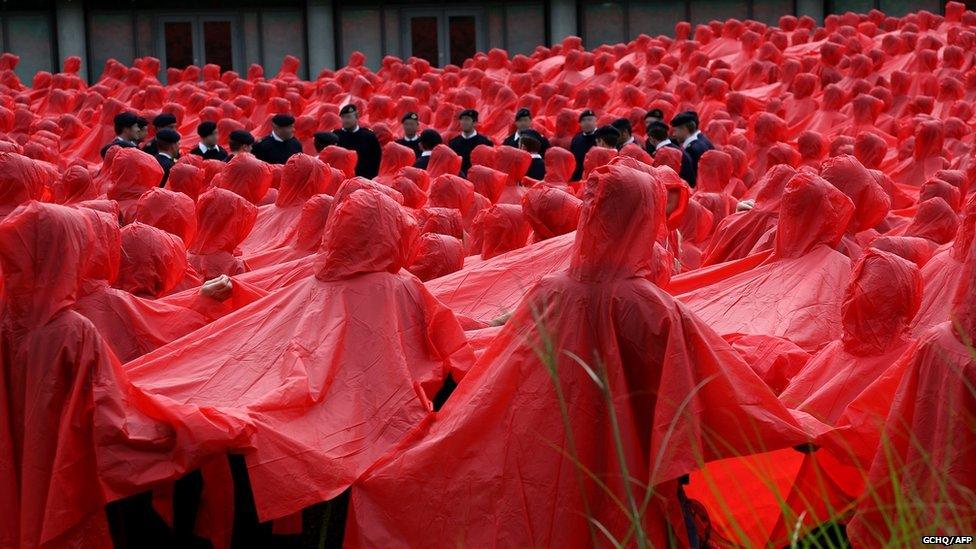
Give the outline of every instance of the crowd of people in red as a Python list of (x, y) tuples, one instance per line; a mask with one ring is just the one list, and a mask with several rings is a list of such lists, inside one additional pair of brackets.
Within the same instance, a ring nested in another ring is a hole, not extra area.
[[(25, 85), (15, 76), (16, 55), (0, 55), (0, 546), (17, 548), (199, 546), (266, 546), (308, 529), (309, 508), (331, 501), (330, 539), (352, 547), (782, 546), (832, 523), (858, 547), (917, 541), (917, 534), (972, 534), (976, 521), (976, 184), (976, 13), (950, 1), (943, 16), (923, 11), (895, 19), (880, 12), (780, 19), (778, 26), (739, 20), (677, 25), (674, 34), (584, 50), (578, 37), (513, 58), (497, 49), (445, 68), (387, 57), (375, 73), (354, 53), (347, 66), (301, 81), (293, 57), (271, 78), (255, 65), (243, 76), (211, 66), (168, 69), (162, 85), (157, 60), (111, 61), (91, 86), (79, 79), (77, 58)], [(906, 531), (901, 513), (932, 531)]]

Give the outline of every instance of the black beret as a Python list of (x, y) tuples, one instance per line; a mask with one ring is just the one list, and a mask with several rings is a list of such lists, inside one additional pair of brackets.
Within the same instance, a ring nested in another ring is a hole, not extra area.
[(520, 132), (520, 137), (527, 137), (533, 139), (537, 141), (541, 144), (543, 142), (543, 138), (541, 134), (534, 130), (531, 129)]
[(676, 127), (685, 125), (693, 122), (697, 124), (698, 120), (696, 114), (690, 111), (686, 111), (677, 114), (672, 118), (671, 122), (671, 126)]
[(158, 142), (170, 144), (175, 144), (180, 141), (180, 137), (179, 133), (174, 130), (170, 129), (161, 129), (156, 135), (156, 139)]
[(611, 125), (606, 125), (599, 128), (595, 131), (595, 138), (602, 138), (609, 141), (614, 142), (619, 138), (620, 133), (616, 128)]
[(618, 130), (622, 131), (625, 130), (629, 132), (632, 128), (630, 121), (626, 118), (618, 118), (612, 122), (611, 125)]
[(648, 132), (655, 131), (653, 130), (664, 131), (666, 134), (669, 130), (668, 125), (661, 121), (656, 120), (649, 123), (646, 128)]
[(466, 109), (461, 111), (461, 112), (458, 116), (459, 119), (464, 117), (468, 117), (472, 119), (475, 123), (478, 119), (478, 111), (471, 109)]
[(521, 108), (516, 112), (515, 119), (516, 121), (522, 118), (531, 118), (531, 112), (526, 108)]
[(411, 120), (418, 121), (419, 119), (418, 114), (415, 112), (408, 112), (402, 117), (401, 122), (406, 122), (404, 121)]
[(116, 126), (126, 127), (130, 127), (138, 123), (139, 117), (133, 113), (129, 112), (123, 112), (116, 115), (113, 121)]
[(244, 130), (235, 130), (231, 132), (229, 137), (231, 141), (244, 145), (252, 145), (255, 141), (253, 135), (248, 132)]
[(442, 143), (442, 137), (436, 130), (428, 128), (422, 131), (419, 138), (421, 143), (430, 148), (437, 145)]
[(579, 121), (582, 121), (583, 118), (588, 117), (596, 117), (596, 114), (590, 109), (584, 109), (579, 116)]
[(210, 121), (204, 121), (198, 125), (197, 129), (197, 133), (201, 138), (205, 138), (211, 135), (216, 132), (217, 126), (216, 122)]
[(314, 140), (316, 144), (321, 144), (327, 146), (336, 145), (338, 142), (338, 137), (335, 133), (331, 132), (315, 132), (314, 135)]
[(339, 114), (342, 115), (354, 113), (358, 113), (356, 106), (353, 104), (347, 104), (340, 109)]
[(137, 116), (137, 123), (140, 128), (144, 128), (148, 126), (149, 123), (148, 120), (141, 116)]
[(293, 126), (295, 122), (295, 118), (290, 115), (281, 113), (273, 116), (272, 121), (272, 125), (279, 127), (284, 127)]
[(663, 120), (664, 116), (663, 112), (659, 109), (652, 109), (646, 113), (645, 118), (651, 117), (656, 118)]
[(152, 122), (154, 127), (159, 128), (171, 125), (178, 123), (177, 122), (176, 116), (170, 113), (161, 113), (154, 118)]

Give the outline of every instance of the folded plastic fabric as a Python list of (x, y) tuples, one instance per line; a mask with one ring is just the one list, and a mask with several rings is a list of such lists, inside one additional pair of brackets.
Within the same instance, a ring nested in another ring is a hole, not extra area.
[[(234, 450), (245, 455), (259, 517), (265, 521), (294, 513), (306, 506), (338, 495), (431, 410), (430, 401), (449, 372), (466, 370), (473, 356), (454, 315), (431, 296), (414, 276), (400, 273), (415, 232), (408, 215), (392, 200), (376, 190), (358, 190), (342, 201), (331, 215), (314, 274), (218, 320), (193, 334), (125, 366), (129, 376), (142, 392), (169, 403), (171, 414), (190, 431), (204, 413), (247, 423), (252, 434), (244, 445), (211, 447), (214, 454)], [(247, 353), (237, 353), (242, 339), (246, 339)]]
[(707, 460), (797, 444), (807, 436), (761, 381), (714, 332), (645, 277), (654, 271), (654, 242), (664, 217), (665, 192), (662, 183), (632, 168), (618, 165), (599, 168), (586, 183), (585, 202), (569, 268), (542, 279), (533, 289), (442, 410), (430, 416), (354, 488), (346, 538), (347, 546), (476, 545), (591, 547), (606, 534), (624, 540), (635, 501), (650, 504), (638, 534), (663, 545), (670, 532), (686, 540), (681, 522), (673, 521), (677, 503), (675, 479)]

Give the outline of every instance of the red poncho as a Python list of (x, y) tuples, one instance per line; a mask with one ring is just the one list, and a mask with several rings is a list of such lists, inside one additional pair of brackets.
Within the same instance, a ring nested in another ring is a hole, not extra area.
[[(597, 170), (587, 182), (586, 200), (569, 270), (547, 277), (539, 282), (441, 411), (431, 416), (354, 489), (346, 539), (347, 546), (409, 547), (419, 545), (525, 546), (592, 547), (601, 538), (588, 516), (621, 540), (629, 524), (611, 496), (626, 502), (624, 485), (642, 502), (646, 485), (656, 489), (643, 524), (652, 543), (666, 544), (667, 515), (675, 511), (672, 481), (704, 459), (787, 446), (806, 439), (792, 417), (728, 346), (690, 312), (644, 277), (652, 272), (653, 244), (664, 217), (664, 188), (645, 174), (619, 164)], [(609, 424), (615, 420), (621, 441), (619, 461)], [(713, 433), (722, 433), (721, 449), (709, 443)], [(605, 383), (610, 397), (598, 390)]]
[(198, 234), (188, 252), (190, 263), (207, 281), (223, 274), (233, 275), (248, 271), (246, 264), (237, 256), (237, 247), (246, 237), (253, 227), (258, 209), (244, 198), (230, 191), (219, 188), (214, 188), (201, 195), (196, 206)]
[[(337, 496), (431, 410), (431, 400), (450, 370), (465, 370), (473, 355), (453, 314), (431, 296), (414, 276), (398, 272), (406, 260), (415, 229), (406, 214), (393, 200), (374, 190), (359, 190), (350, 195), (332, 212), (314, 274), (197, 331), (192, 338), (183, 339), (127, 365), (128, 374), (141, 390), (166, 402), (169, 413), (189, 430), (190, 439), (196, 440), (194, 428), (209, 423), (205, 416), (246, 422), (250, 435), (247, 443), (234, 449), (244, 454), (260, 520), (267, 520), (293, 514), (305, 506)], [(214, 445), (211, 452), (224, 452), (232, 448)], [(246, 340), (247, 353), (237, 352)]]

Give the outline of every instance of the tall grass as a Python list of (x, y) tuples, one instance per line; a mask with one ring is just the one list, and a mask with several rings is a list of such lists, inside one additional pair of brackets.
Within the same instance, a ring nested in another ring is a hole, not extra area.
[[(614, 402), (631, 396), (614, 394), (598, 349), (591, 350), (591, 362), (558, 346), (561, 339), (547, 325), (545, 313), (558, 304), (537, 302), (532, 310), (538, 336), (534, 351), (551, 378), (560, 410), (566, 443), (562, 445), (549, 442), (549, 446), (569, 460), (575, 468), (585, 516), (590, 527), (590, 543), (594, 548), (603, 546), (648, 548), (653, 546), (646, 529), (649, 504), (661, 489), (653, 483), (665, 458), (663, 451), (653, 457), (647, 479), (632, 478)], [(883, 489), (867, 482), (867, 463), (862, 468), (866, 488), (857, 499), (851, 498), (839, 505), (809, 500), (809, 494), (783, 492), (770, 478), (764, 478), (764, 468), (751, 467), (750, 472), (761, 480), (765, 497), (776, 501), (786, 534), (782, 544), (792, 548), (817, 548), (840, 549), (850, 546), (843, 527), (860, 507), (876, 508), (884, 521), (883, 531), (868, 531), (886, 547), (916, 547), (926, 535), (973, 535), (972, 531), (956, 531), (969, 523), (976, 512), (976, 494), (960, 494), (952, 471), (942, 470), (940, 463), (911, 430), (911, 426), (897, 426), (920, 458), (913, 463), (904, 463), (889, 424), (883, 432), (875, 460), (886, 460), (890, 475)], [(617, 493), (579, 458), (573, 433), (573, 423), (563, 386), (562, 375), (568, 367), (580, 368), (601, 394), (618, 465), (623, 477), (623, 493)], [(722, 522), (731, 539), (721, 537), (714, 530), (709, 547), (766, 547), (766, 543), (755, 543), (748, 534), (751, 519), (749, 510), (729, 501), (714, 477), (702, 474), (702, 478), (715, 502), (708, 510), (712, 524)], [(609, 499), (630, 525), (628, 531), (619, 539), (596, 517), (587, 489), (587, 480)], [(681, 422), (694, 419), (688, 415), (689, 405), (710, 379), (703, 379), (679, 405), (667, 433), (668, 441), (680, 445), (683, 441), (670, 439)], [(917, 474), (929, 475), (937, 488), (936, 493), (917, 493), (906, 480)], [(704, 432), (704, 441), (713, 451), (732, 450), (722, 433)], [(816, 487), (825, 494), (834, 480), (826, 477), (820, 467), (813, 467)], [(954, 372), (953, 378), (963, 380), (970, 404), (976, 401), (976, 389), (962, 372)], [(965, 402), (950, 403), (962, 413), (973, 414)], [(963, 340), (976, 362), (976, 348), (965, 334)], [(854, 450), (849, 448), (847, 456), (833, 456), (841, 461), (854, 461)], [(826, 513), (814, 513), (809, 509), (818, 503), (825, 504)], [(804, 459), (816, 459), (823, 449), (813, 449)], [(757, 445), (753, 453), (762, 454), (770, 450)], [(755, 425), (739, 425), (746, 435)], [(976, 421), (972, 417), (969, 426), (976, 435)], [(701, 456), (697, 456), (700, 468), (706, 466)], [(671, 524), (671, 528), (680, 529), (685, 525)], [(890, 490), (882, 498), (881, 489)]]

